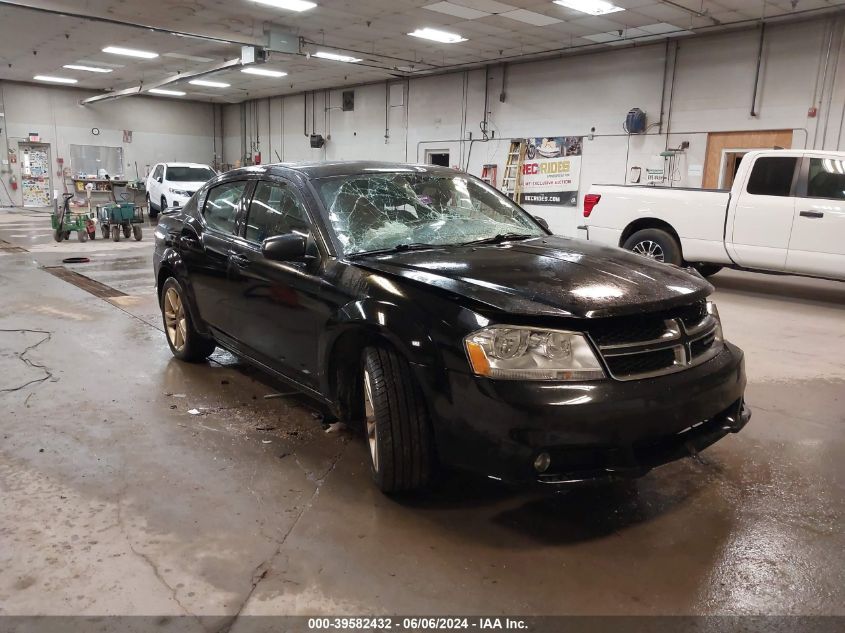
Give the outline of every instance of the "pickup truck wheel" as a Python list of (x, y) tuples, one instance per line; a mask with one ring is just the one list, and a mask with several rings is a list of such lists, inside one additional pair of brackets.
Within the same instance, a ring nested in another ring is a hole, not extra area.
[(160, 303), (167, 341), (174, 356), (180, 360), (188, 362), (199, 362), (204, 360), (215, 350), (215, 344), (213, 340), (203, 337), (194, 327), (189, 313), (183, 288), (175, 278), (170, 277), (165, 282), (162, 288)]
[(644, 229), (634, 233), (624, 242), (624, 248), (638, 254), (661, 262), (682, 265), (682, 259), (680, 246), (675, 238), (665, 231), (658, 229)]
[(415, 380), (408, 362), (393, 350), (380, 347), (367, 347), (363, 354), (363, 392), (366, 436), (370, 457), (371, 470), (374, 482), (385, 494), (424, 489), (430, 482), (433, 474), (434, 454), (430, 423), (421, 389)]
[(704, 277), (710, 277), (721, 271), (723, 267), (718, 265), (698, 264), (693, 267)]

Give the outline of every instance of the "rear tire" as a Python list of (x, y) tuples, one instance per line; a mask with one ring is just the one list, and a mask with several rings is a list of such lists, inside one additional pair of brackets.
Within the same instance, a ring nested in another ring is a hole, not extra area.
[(114, 242), (119, 242), (120, 240), (120, 229), (119, 225), (114, 225), (110, 227), (111, 237)]
[(133, 224), (135, 225), (132, 225), (132, 231), (134, 238), (137, 242), (141, 240), (143, 235), (141, 226), (137, 224)]
[(367, 347), (362, 356), (362, 381), (366, 432), (373, 480), (383, 493), (393, 493), (423, 489), (430, 484), (435, 469), (434, 448), (430, 422), (422, 392), (412, 373), (409, 363), (395, 351), (382, 347)]
[(132, 233), (132, 229), (130, 224), (125, 224), (122, 226), (123, 236), (127, 239), (131, 237)]
[(623, 248), (654, 260), (679, 266), (683, 263), (680, 244), (672, 235), (662, 229), (643, 229), (636, 232), (625, 241)]
[(214, 341), (203, 336), (195, 329), (188, 309), (187, 298), (181, 285), (174, 277), (170, 277), (163, 283), (160, 300), (160, 307), (164, 324), (167, 341), (172, 353), (177, 359), (188, 362), (202, 362), (214, 351), (216, 345)]
[(109, 239), (110, 237), (110, 230), (108, 225), (103, 225), (101, 226), (101, 230), (102, 238), (105, 239)]

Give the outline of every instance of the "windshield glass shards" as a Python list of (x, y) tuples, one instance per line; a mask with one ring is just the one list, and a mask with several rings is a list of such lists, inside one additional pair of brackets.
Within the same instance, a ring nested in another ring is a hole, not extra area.
[(461, 175), (442, 175), (414, 172), (375, 173), (318, 179), (313, 181), (328, 213), (329, 221), (346, 255), (396, 249), (402, 245), (425, 245), (438, 246), (464, 244), (468, 242), (483, 242), (501, 236), (539, 237), (545, 234), (532, 218), (505, 196), (469, 177)]

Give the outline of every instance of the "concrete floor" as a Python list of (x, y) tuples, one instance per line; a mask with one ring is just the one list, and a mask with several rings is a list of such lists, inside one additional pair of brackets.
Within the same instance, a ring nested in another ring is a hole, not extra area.
[[(727, 437), (696, 460), (687, 459), (658, 469), (634, 484), (549, 495), (515, 492), (464, 475), (427, 497), (399, 502), (383, 496), (370, 484), (365, 443), (344, 433), (326, 433), (304, 398), (263, 398), (286, 389), (219, 349), (209, 364), (187, 366), (171, 358), (159, 321), (151, 272), (152, 229), (142, 242), (53, 243), (46, 215), (0, 210), (0, 239), (28, 250), (19, 253), (0, 248), (0, 400), (2, 407), (0, 462), (0, 614), (379, 614), (845, 614), (845, 435), (845, 284), (723, 271), (714, 278), (726, 335), (746, 350), (752, 420), (742, 434)], [(102, 300), (40, 269), (73, 254), (89, 254), (92, 262), (72, 268), (127, 294)]]

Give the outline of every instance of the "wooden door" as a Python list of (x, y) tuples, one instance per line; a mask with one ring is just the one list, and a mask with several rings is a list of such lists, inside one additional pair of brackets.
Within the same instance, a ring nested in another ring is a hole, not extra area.
[[(793, 130), (770, 130), (766, 131), (714, 132), (708, 134), (708, 138), (702, 187), (706, 189), (718, 188), (721, 171), (724, 167), (722, 159), (725, 150), (742, 150), (784, 148), (788, 149), (792, 147)], [(731, 174), (723, 183), (732, 182), (733, 169), (729, 167)]]

